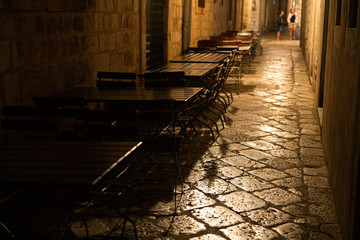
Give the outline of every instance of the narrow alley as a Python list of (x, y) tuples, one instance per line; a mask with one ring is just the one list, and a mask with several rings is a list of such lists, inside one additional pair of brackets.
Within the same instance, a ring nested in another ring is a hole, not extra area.
[(269, 239), (360, 240), (360, 8), (358, 0), (104, 0), (0, 0), (0, 239), (89, 240), (115, 239), (140, 240), (265, 240)]
[[(145, 196), (138, 204), (133, 210), (139, 239), (189, 239), (193, 240), (250, 239), (339, 239), (339, 228), (334, 210), (320, 138), (320, 127), (312, 106), (314, 93), (309, 81), (302, 53), (299, 47), (299, 41), (283, 40), (279, 42), (275, 41), (274, 34), (265, 34), (262, 41), (264, 51), (263, 56), (256, 56), (250, 65), (245, 63), (241, 86), (237, 90), (230, 77), (228, 85), (233, 88), (234, 100), (226, 115), (227, 120), (226, 125), (216, 143), (207, 147), (210, 141), (202, 136), (190, 142), (190, 160), (186, 167), (181, 168), (184, 179), (184, 193), (180, 195), (180, 189), (177, 195), (180, 205), (176, 216), (172, 216), (174, 209), (174, 198), (164, 198), (165, 194), (160, 194), (156, 201)], [(93, 219), (93, 235), (110, 230), (109, 219)], [(80, 222), (77, 230), (73, 229), (81, 237), (85, 233)], [(132, 239), (133, 229), (128, 223), (127, 235)]]

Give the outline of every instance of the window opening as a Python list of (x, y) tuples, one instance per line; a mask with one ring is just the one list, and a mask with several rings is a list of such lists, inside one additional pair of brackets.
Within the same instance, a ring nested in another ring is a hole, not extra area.
[(341, 23), (341, 14), (342, 0), (337, 0), (337, 6), (336, 21), (336, 25), (340, 25)]
[(205, 0), (198, 0), (198, 7), (205, 8)]
[(357, 20), (358, 4), (358, 0), (350, 0), (349, 5), (349, 18), (348, 27), (351, 28), (356, 28), (357, 26)]

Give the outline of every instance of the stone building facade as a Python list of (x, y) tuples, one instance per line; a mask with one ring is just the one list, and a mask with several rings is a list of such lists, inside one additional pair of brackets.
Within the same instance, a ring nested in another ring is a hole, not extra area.
[[(31, 103), (32, 97), (46, 95), (81, 84), (94, 85), (97, 71), (117, 71), (143, 73), (146, 68), (146, 8), (147, 0), (63, 0), (59, 1), (49, 0), (44, 1), (16, 0), (0, 0), (0, 105), (19, 103)], [(240, 30), (240, 26), (236, 26), (235, 20), (239, 15), (234, 6), (240, 6), (240, 0), (233, 1), (229, 0), (205, 1), (205, 8), (199, 7), (199, 0), (192, 0), (190, 46), (196, 46), (198, 40), (208, 39), (213, 35), (218, 35), (227, 30)], [(165, 1), (166, 28), (165, 29), (164, 50), (167, 60), (179, 55), (183, 52), (183, 0)]]
[(30, 102), (33, 96), (45, 95), (74, 86), (91, 82), (96, 76), (97, 71), (103, 70), (108, 71), (139, 71), (139, 13), (138, 1), (127, 0), (123, 1), (103, 0), (45, 1), (1, 0), (0, 5), (0, 86), (0, 100), (1, 104), (19, 103)]
[(360, 182), (359, 178), (360, 146), (360, 58), (359, 54), (360, 36), (360, 7), (358, 1), (348, 0), (339, 1), (335, 0), (318, 0), (314, 1), (303, 0), (304, 9), (303, 13), (301, 45), (307, 62), (310, 77), (317, 96), (314, 102), (315, 108), (319, 108), (319, 115), (322, 122), (322, 139), (329, 172), (329, 180), (334, 193), (334, 200), (339, 219), (343, 232), (343, 239), (360, 239), (360, 233)]

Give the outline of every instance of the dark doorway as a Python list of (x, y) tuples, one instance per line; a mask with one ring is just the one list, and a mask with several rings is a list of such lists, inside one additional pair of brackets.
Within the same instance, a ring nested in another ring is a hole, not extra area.
[(154, 68), (163, 64), (165, 60), (164, 47), (166, 42), (164, 24), (165, 16), (164, 12), (165, 5), (164, 0), (147, 0), (146, 4), (146, 70)]
[(319, 108), (323, 108), (324, 93), (325, 73), (326, 64), (327, 46), (327, 41), (328, 27), (329, 7), (329, 1), (325, 1), (324, 18), (323, 38), (322, 47), (321, 66), (320, 76), (319, 93), (318, 106)]

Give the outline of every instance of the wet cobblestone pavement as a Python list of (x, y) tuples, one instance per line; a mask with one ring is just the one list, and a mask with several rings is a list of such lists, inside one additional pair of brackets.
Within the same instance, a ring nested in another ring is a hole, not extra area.
[[(198, 136), (190, 142), (188, 164), (182, 167), (184, 182), (184, 195), (176, 194), (179, 205), (177, 216), (172, 216), (174, 209), (173, 195), (144, 195), (142, 199), (135, 202), (132, 217), (136, 222), (139, 239), (173, 240), (180, 239), (203, 240), (242, 239), (339, 239), (339, 229), (330, 191), (320, 138), (320, 129), (313, 108), (314, 93), (309, 82), (303, 57), (298, 42), (286, 40), (278, 42), (274, 41), (272, 35), (265, 35), (262, 44), (264, 51), (263, 56), (256, 56), (252, 63), (244, 65), (241, 87), (233, 89), (234, 101), (228, 108), (226, 126), (215, 143), (209, 145), (209, 139), (205, 136)], [(94, 219), (95, 232), (106, 231), (111, 226), (103, 219)], [(132, 226), (128, 225), (126, 235), (130, 240), (134, 238)], [(77, 234), (81, 234), (80, 227)], [(76, 234), (76, 225), (73, 229)]]

